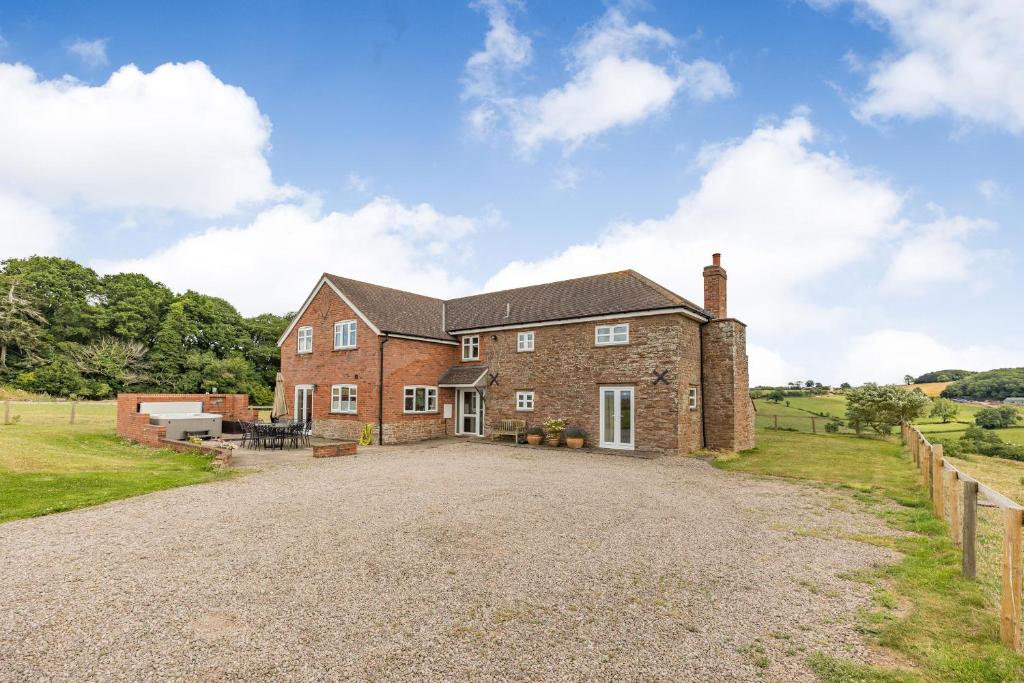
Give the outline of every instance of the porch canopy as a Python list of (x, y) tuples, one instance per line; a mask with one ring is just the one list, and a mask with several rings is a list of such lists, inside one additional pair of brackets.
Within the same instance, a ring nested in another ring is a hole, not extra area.
[(484, 365), (460, 365), (449, 367), (438, 380), (438, 386), (442, 388), (474, 388), (482, 386), (485, 378), (488, 372), (488, 366)]

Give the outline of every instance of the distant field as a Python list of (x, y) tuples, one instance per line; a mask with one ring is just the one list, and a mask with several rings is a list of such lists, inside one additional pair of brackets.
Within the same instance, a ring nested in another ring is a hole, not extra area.
[(28, 404), (11, 402), (12, 416), (18, 418), (16, 424), (0, 425), (0, 522), (63, 511), (173, 487), (213, 480), (226, 475), (211, 466), (210, 459), (199, 455), (152, 449), (124, 442), (115, 433), (116, 404), (79, 402), (76, 411), (76, 424), (69, 424), (71, 406), (67, 403)]
[(908, 390), (919, 389), (927, 396), (932, 397), (937, 397), (942, 393), (940, 392), (953, 382), (937, 382), (933, 383), (927, 383), (908, 385), (900, 385)]

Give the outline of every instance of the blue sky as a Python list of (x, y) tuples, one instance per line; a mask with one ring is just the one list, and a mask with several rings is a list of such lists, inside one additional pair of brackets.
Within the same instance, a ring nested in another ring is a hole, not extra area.
[(322, 270), (442, 296), (633, 267), (694, 300), (700, 299), (700, 268), (719, 250), (730, 273), (730, 312), (750, 325), (752, 380), (889, 381), (939, 367), (1024, 365), (1024, 323), (1020, 314), (1024, 136), (1024, 10), (1013, 0), (842, 0), (668, 3), (518, 3), (493, 1), (472, 3), (69, 3), (7, 2), (0, 12), (0, 257), (42, 253), (72, 257), (102, 271), (141, 270), (180, 291), (189, 287), (228, 298), (245, 313), (294, 310)]

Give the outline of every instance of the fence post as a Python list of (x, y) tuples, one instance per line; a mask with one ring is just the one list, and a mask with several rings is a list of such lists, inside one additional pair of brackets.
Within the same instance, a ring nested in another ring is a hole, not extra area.
[(978, 485), (977, 481), (963, 481), (963, 514), (962, 537), (962, 573), (965, 578), (974, 579), (976, 575), (976, 538)]
[(934, 510), (937, 517), (943, 520), (945, 516), (944, 511), (943, 480), (943, 446), (940, 444), (931, 445), (932, 459), (932, 494)]
[(962, 531), (961, 500), (959, 493), (960, 483), (957, 474), (953, 472), (949, 472), (949, 497), (948, 501), (950, 521), (950, 530), (951, 538), (955, 545), (960, 546), (962, 539)]
[(814, 417), (810, 417), (812, 429), (812, 433), (816, 433), (816, 418)]
[(778, 428), (778, 416), (776, 413), (774, 416), (773, 414), (774, 422), (774, 428), (777, 432)]
[(70, 424), (75, 424), (77, 406), (78, 402), (77, 401), (72, 401), (71, 405)]
[(10, 422), (10, 400), (6, 399), (4, 402), (4, 424), (9, 426)]
[(1024, 523), (1024, 511), (1017, 509), (1006, 509), (1005, 514), (1005, 522), (1002, 570), (1002, 590), (1000, 632), (1000, 641), (1015, 651), (1019, 651), (1021, 643), (1020, 624), (1021, 616), (1022, 562), (1021, 528)]

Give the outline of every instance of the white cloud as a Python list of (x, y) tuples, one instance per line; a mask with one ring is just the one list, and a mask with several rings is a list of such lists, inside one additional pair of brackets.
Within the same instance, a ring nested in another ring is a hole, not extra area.
[(203, 63), (195, 62), (184, 64), (165, 64), (146, 74), (131, 64), (118, 69), (103, 85), (91, 86), (69, 77), (43, 81), (27, 65), (0, 64), (0, 157), (0, 189), (30, 197), (52, 208), (71, 203), (93, 209), (144, 209), (177, 210), (208, 217), (221, 216), (248, 204), (280, 198), (293, 192), (275, 185), (265, 155), (269, 147), (270, 123), (260, 112), (255, 101), (240, 88), (222, 83)]
[(372, 179), (363, 176), (353, 171), (348, 174), (346, 185), (349, 190), (362, 194), (366, 194), (369, 192), (372, 185)]
[(747, 347), (751, 386), (782, 386), (807, 376), (807, 371), (803, 366), (793, 364), (784, 359), (780, 353), (756, 344), (748, 343)]
[(977, 187), (978, 191), (986, 200), (990, 202), (1002, 197), (1003, 189), (999, 183), (992, 179), (984, 179), (979, 181)]
[(88, 67), (93, 68), (106, 65), (108, 63), (108, 59), (106, 51), (107, 39), (98, 39), (90, 41), (78, 39), (68, 45), (66, 49), (68, 53), (78, 58)]
[(70, 233), (69, 227), (45, 206), (24, 197), (0, 190), (0, 260), (35, 255), (48, 255), (55, 252), (60, 241)]
[(870, 381), (882, 383), (898, 383), (907, 374), (918, 375), (929, 371), (946, 368), (973, 370), (985, 370), (1002, 367), (1015, 367), (1024, 365), (1024, 348), (1013, 349), (992, 345), (973, 345), (961, 347), (950, 346), (942, 343), (927, 334), (895, 329), (883, 329), (853, 338), (841, 362), (841, 378), (856, 385)]
[(322, 213), (317, 205), (280, 204), (260, 212), (249, 225), (238, 227), (215, 227), (185, 239), (146, 258), (93, 263), (100, 272), (142, 272), (179, 291), (191, 288), (228, 299), (245, 314), (293, 310), (303, 299), (323, 271), (436, 296), (452, 296), (468, 292), (470, 283), (450, 273), (447, 267), (465, 237), (477, 228), (477, 221), (464, 216), (443, 214), (428, 204), (408, 206), (387, 197), (377, 197), (353, 213), (334, 212)]
[(924, 294), (926, 285), (941, 283), (968, 281), (977, 270), (978, 262), (992, 255), (988, 252), (976, 250), (968, 244), (968, 238), (976, 231), (994, 227), (988, 221), (960, 216), (944, 217), (915, 228), (910, 236), (900, 244), (890, 264), (882, 284), (884, 289), (904, 295)]
[[(977, 122), (1002, 127), (1016, 134), (1024, 134), (1024, 71), (1020, 67), (1024, 60), (1024, 1), (1011, 0), (849, 0), (872, 20), (887, 25), (896, 48), (872, 66), (866, 94), (855, 111), (863, 119), (897, 117), (920, 118), (943, 114), (968, 122)], [(826, 7), (840, 4), (840, 0), (809, 0), (813, 6)]]
[(562, 190), (571, 190), (576, 189), (581, 178), (581, 174), (579, 170), (572, 166), (563, 166), (557, 169), (552, 179), (552, 184), (555, 189)]
[(681, 90), (700, 102), (730, 95), (734, 88), (726, 70), (719, 64), (700, 59), (686, 63), (672, 56), (655, 61), (651, 52), (671, 50), (679, 42), (668, 32), (642, 22), (630, 23), (622, 9), (611, 7), (598, 21), (584, 29), (568, 51), (569, 81), (536, 96), (513, 93), (502, 77), (520, 71), (533, 58), (530, 43), (513, 26), (505, 4), (497, 2), (482, 5), (488, 12), (491, 24), (484, 50), (473, 55), (467, 63), (463, 97), (478, 102), (467, 117), (471, 127), (478, 133), (488, 133), (504, 120), (521, 151), (528, 153), (551, 141), (572, 148), (613, 128), (633, 125), (667, 108)]

